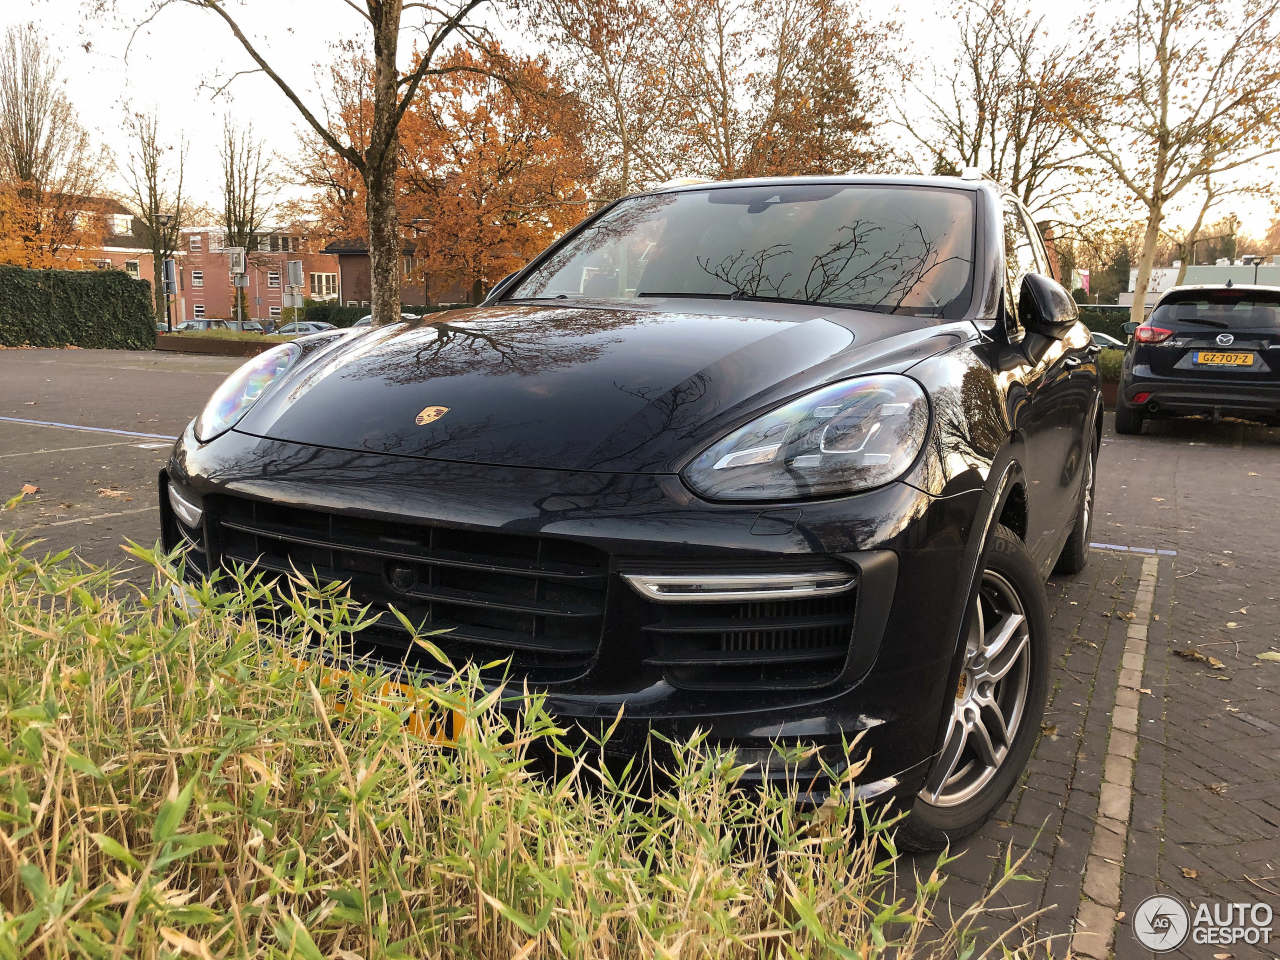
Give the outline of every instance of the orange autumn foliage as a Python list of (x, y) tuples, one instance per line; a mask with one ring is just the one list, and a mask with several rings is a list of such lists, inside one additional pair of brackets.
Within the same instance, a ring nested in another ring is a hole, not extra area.
[[(476, 295), (527, 261), (586, 213), (586, 187), (591, 175), (582, 148), (582, 119), (576, 100), (565, 92), (542, 59), (508, 57), (499, 49), (483, 55), (459, 49), (449, 56), (424, 82), (399, 128), (398, 206), (404, 239), (414, 252), (413, 282), (423, 283), (430, 295), (464, 287)], [(363, 238), (366, 232), (362, 180), (338, 157), (311, 144), (306, 165), (307, 182), (319, 190), (310, 212), (330, 236)], [(335, 113), (346, 133), (357, 142), (367, 134), (371, 106), (360, 96), (359, 63), (353, 59), (334, 80)]]
[(30, 187), (15, 183), (0, 183), (0, 263), (32, 269), (84, 269), (94, 266), (88, 257), (89, 252), (100, 245), (103, 229), (102, 216), (92, 198), (42, 197)]

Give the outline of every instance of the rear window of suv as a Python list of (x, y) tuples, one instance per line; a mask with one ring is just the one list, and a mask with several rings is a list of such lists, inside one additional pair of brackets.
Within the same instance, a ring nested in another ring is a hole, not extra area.
[(1223, 290), (1161, 303), (1153, 312), (1149, 322), (1153, 325), (1175, 328), (1181, 326), (1208, 326), (1229, 329), (1280, 329), (1280, 290), (1273, 294), (1256, 291), (1235, 291)]

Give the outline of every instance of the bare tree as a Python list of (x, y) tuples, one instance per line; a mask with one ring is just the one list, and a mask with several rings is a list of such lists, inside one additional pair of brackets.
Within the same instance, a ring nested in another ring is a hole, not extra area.
[(141, 225), (150, 246), (152, 258), (152, 281), (157, 321), (168, 321), (168, 301), (163, 282), (163, 261), (173, 256), (178, 248), (180, 234), (189, 217), (188, 202), (183, 193), (183, 182), (186, 153), (186, 141), (168, 145), (160, 135), (157, 114), (133, 114), (126, 121), (132, 136), (132, 144), (126, 167), (121, 173), (127, 185), (126, 202)]
[[(1056, 73), (1033, 78), (1043, 102), (1087, 150), (1145, 207), (1147, 216), (1137, 268), (1131, 319), (1141, 321), (1164, 218), (1172, 200), (1197, 183), (1227, 175), (1280, 150), (1280, 0), (1265, 0), (1250, 6), (1229, 0), (1136, 0), (1127, 15), (1097, 31), (1081, 27), (1082, 44), (1076, 56), (1063, 61)], [(1120, 86), (1116, 96), (1090, 105), (1078, 102), (1065, 109), (1053, 100), (1054, 85), (1076, 68), (1091, 68), (1099, 59), (1118, 70)]]
[[(1095, 178), (1085, 164), (1090, 152), (1076, 142), (1057, 114), (1103, 95), (1104, 79), (1091, 64), (1079, 64), (1069, 73), (1056, 68), (1070, 57), (1067, 45), (1047, 42), (1044, 18), (1009, 9), (1004, 0), (982, 0), (965, 5), (955, 18), (960, 50), (949, 68), (906, 83), (911, 103), (898, 105), (901, 122), (912, 138), (929, 153), (933, 170), (948, 173), (964, 167), (978, 168), (1011, 188), (1034, 212), (1047, 211), (1078, 195), (1095, 190)], [(1033, 78), (1051, 76), (1041, 91)], [(1046, 101), (1051, 99), (1058, 109), (1050, 109)], [(903, 71), (910, 76), (914, 65)]]
[[(252, 125), (237, 127), (229, 114), (224, 121), (223, 139), (220, 152), (223, 180), (223, 207), (221, 220), (227, 246), (244, 248), (247, 260), (256, 248), (257, 239), (273, 209), (272, 179), (269, 157), (265, 154), (263, 142), (254, 136)], [(244, 288), (236, 288), (238, 320), (246, 319), (247, 296)]]
[(689, 43), (689, 20), (681, 0), (533, 0), (528, 10), (535, 29), (558, 55), (559, 63), (588, 116), (587, 144), (600, 168), (609, 171), (600, 191), (607, 196), (621, 196), (649, 181), (669, 180), (682, 161), (665, 129), (677, 108), (678, 78), (674, 66)]
[[(410, 0), (331, 0), (327, 3), (313, 2), (308, 13), (316, 17), (355, 13), (361, 20), (372, 49), (372, 69), (367, 83), (373, 112), (365, 140), (349, 140), (303, 100), (302, 96), (284, 79), (250, 35), (251, 6), (233, 7), (222, 0), (91, 0), (99, 14), (126, 4), (141, 4), (147, 12), (136, 20), (140, 24), (152, 21), (170, 7), (182, 5), (203, 11), (230, 31), (255, 66), (246, 72), (262, 72), (281, 92), (320, 139), (357, 170), (363, 180), (368, 225), (371, 274), (371, 311), (375, 325), (397, 321), (400, 314), (401, 239), (395, 188), (399, 160), (398, 127), (426, 75), (441, 72), (437, 59), (458, 42), (481, 42), (484, 31), (473, 19), (489, 0), (453, 0), (440, 4)], [(401, 70), (400, 44), (403, 34), (416, 36), (414, 53), (405, 70)], [(296, 57), (296, 50), (288, 49), (288, 55)]]
[(98, 212), (94, 206), (105, 156), (93, 149), (88, 133), (81, 125), (58, 77), (59, 63), (48, 50), (48, 41), (31, 25), (10, 28), (0, 51), (0, 181), (17, 192), (27, 244), (55, 261), (84, 243), (88, 216)]

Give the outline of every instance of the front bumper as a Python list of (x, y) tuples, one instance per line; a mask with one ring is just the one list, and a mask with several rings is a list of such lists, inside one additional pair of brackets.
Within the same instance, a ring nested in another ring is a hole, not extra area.
[[(312, 447), (231, 433), (200, 446), (187, 430), (160, 481), (166, 547), (179, 539), (165, 486), (172, 481), (207, 506), (200, 536), (213, 566), (219, 559), (218, 505), (231, 498), (286, 510), (305, 509), (360, 522), (389, 521), (406, 528), (436, 525), (482, 538), (500, 534), (573, 544), (605, 557), (607, 583), (602, 635), (593, 655), (571, 670), (531, 668), (527, 678), (547, 695), (547, 708), (561, 721), (595, 733), (621, 719), (605, 751), (620, 760), (644, 754), (652, 730), (679, 742), (703, 730), (711, 743), (734, 746), (745, 759), (765, 758), (775, 740), (817, 745), (829, 760), (843, 758), (842, 744), (860, 737), (857, 756), (870, 755), (860, 780), (866, 792), (915, 795), (935, 747), (953, 665), (981, 487), (932, 496), (902, 482), (844, 499), (776, 507), (712, 505), (694, 498), (675, 476), (611, 475), (463, 464)], [(848, 656), (839, 671), (817, 683), (689, 684), (655, 662), (643, 599), (623, 579), (627, 571), (721, 574), (727, 569), (792, 569), (816, 562), (851, 570), (858, 580)], [(795, 771), (761, 761), (747, 779), (794, 778)]]
[[(1120, 395), (1123, 402), (1148, 414), (1182, 416), (1199, 414), (1237, 416), (1248, 418), (1280, 418), (1280, 384), (1214, 377), (1172, 377), (1155, 374), (1146, 364), (1138, 364), (1122, 383)], [(1149, 394), (1142, 403), (1137, 403), (1134, 398), (1141, 394)]]

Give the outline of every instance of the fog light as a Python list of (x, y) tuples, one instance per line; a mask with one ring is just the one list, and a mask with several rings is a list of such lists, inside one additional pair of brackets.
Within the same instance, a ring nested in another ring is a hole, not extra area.
[(1141, 392), (1134, 395), (1132, 402), (1139, 405), (1146, 403), (1149, 399), (1151, 395), (1150, 392)]
[(201, 525), (203, 510), (199, 504), (181, 494), (173, 483), (168, 483), (168, 497), (170, 505), (176, 517), (188, 528), (198, 529)]

